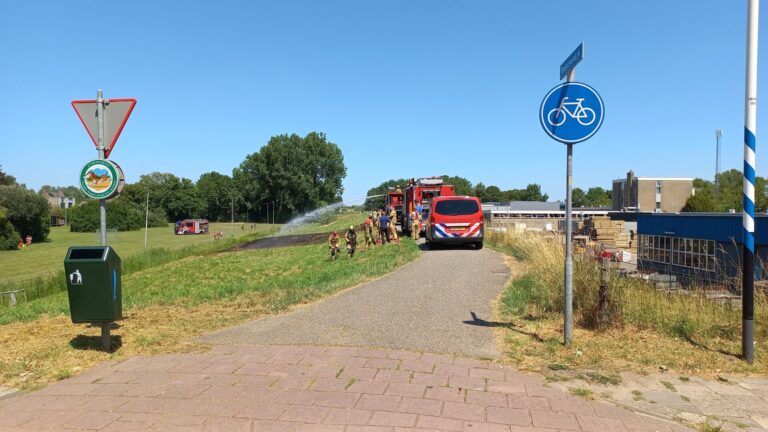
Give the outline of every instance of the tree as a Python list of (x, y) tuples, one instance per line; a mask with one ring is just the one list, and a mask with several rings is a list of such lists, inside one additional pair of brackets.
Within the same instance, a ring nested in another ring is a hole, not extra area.
[(512, 189), (502, 192), (502, 200), (509, 201), (545, 201), (548, 199), (548, 195), (542, 194), (540, 185), (536, 184), (528, 184), (525, 189)]
[(11, 250), (16, 248), (20, 237), (7, 217), (7, 210), (0, 206), (0, 250)]
[(485, 196), (486, 187), (483, 182), (478, 182), (474, 187), (473, 195), (477, 197), (482, 201), (486, 201)]
[[(693, 184), (695, 192), (687, 201), (682, 211), (711, 212), (726, 212), (730, 210), (741, 211), (743, 207), (743, 174), (735, 168), (721, 173), (719, 177), (720, 190), (717, 194), (714, 182), (698, 178), (694, 179)], [(755, 187), (755, 212), (765, 212), (768, 207), (768, 184), (764, 177), (757, 177)]]
[(250, 154), (233, 173), (235, 183), (251, 208), (261, 208), (265, 203), (276, 202), (278, 218), (284, 220), (296, 214), (341, 201), (343, 191), (342, 180), (347, 175), (341, 151), (334, 143), (328, 141), (324, 133), (312, 132), (303, 138), (295, 134), (274, 136), (258, 152)]
[(16, 181), (15, 177), (5, 173), (2, 169), (2, 166), (0, 166), (0, 186), (8, 186), (15, 185)]
[(193, 182), (189, 179), (181, 178), (169, 173), (154, 172), (149, 174), (142, 175), (138, 183), (124, 190), (124, 197), (142, 208), (145, 206), (146, 194), (149, 190), (150, 202), (150, 208), (161, 210), (171, 222), (197, 216), (203, 207), (203, 203)]
[(473, 195), (474, 190), (472, 184), (472, 182), (465, 178), (458, 176), (448, 176), (444, 175), (442, 176), (444, 184), (450, 185), (454, 185), (454, 191), (456, 195)]
[(595, 207), (608, 207), (612, 206), (612, 191), (607, 190), (600, 187), (592, 187), (587, 190), (585, 198), (587, 203), (586, 206)]
[[(136, 230), (144, 227), (145, 223), (145, 211), (134, 203), (122, 198), (117, 198), (106, 203), (107, 217), (107, 228), (122, 231), (127, 231)], [(90, 200), (72, 208), (70, 215), (70, 231), (75, 232), (97, 232), (100, 228), (100, 221), (99, 204), (97, 200)], [(150, 211), (149, 226), (153, 227), (160, 226), (160, 227), (168, 225), (162, 216)]]
[(688, 198), (685, 205), (682, 209), (683, 212), (714, 212), (718, 211), (718, 204), (715, 198), (714, 192), (712, 188), (706, 187), (697, 190), (695, 194)]
[(231, 208), (233, 203), (239, 207), (242, 199), (231, 177), (215, 172), (209, 172), (201, 175), (197, 182), (197, 186), (199, 195), (203, 204), (203, 213), (209, 220), (218, 221), (230, 219)]
[(0, 206), (5, 208), (7, 212), (7, 218), (11, 223), (19, 234), (23, 236), (31, 235), (34, 242), (40, 242), (46, 239), (50, 230), (50, 212), (47, 200), (33, 191), (21, 185), (14, 185), (10, 186), (0, 186)]
[(586, 192), (582, 189), (577, 187), (572, 189), (572, 203), (573, 207), (585, 207), (589, 206), (587, 203)]
[(504, 194), (496, 185), (490, 185), (485, 190), (484, 197), (484, 201), (489, 202), (500, 202), (505, 200)]

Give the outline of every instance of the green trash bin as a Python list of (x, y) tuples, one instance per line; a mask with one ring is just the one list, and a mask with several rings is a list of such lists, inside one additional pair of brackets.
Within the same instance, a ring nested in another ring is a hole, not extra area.
[(110, 246), (78, 246), (69, 248), (64, 261), (65, 272), (72, 323), (105, 323), (122, 319), (121, 266), (121, 259)]

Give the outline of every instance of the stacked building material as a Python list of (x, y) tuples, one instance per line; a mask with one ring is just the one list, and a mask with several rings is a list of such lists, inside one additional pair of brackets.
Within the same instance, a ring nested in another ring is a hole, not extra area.
[(606, 216), (594, 216), (585, 223), (585, 228), (593, 240), (595, 240), (607, 247), (623, 249), (631, 249), (632, 245), (630, 239), (630, 233), (624, 230), (624, 221), (614, 221)]

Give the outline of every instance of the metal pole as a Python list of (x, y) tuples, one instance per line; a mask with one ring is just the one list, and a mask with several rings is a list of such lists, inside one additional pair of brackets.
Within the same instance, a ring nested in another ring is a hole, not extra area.
[(145, 227), (144, 246), (144, 250), (148, 249), (147, 248), (148, 232), (148, 216), (149, 196), (149, 188), (147, 191), (146, 207), (145, 214)]
[[(573, 338), (573, 268), (572, 245), (572, 176), (573, 154), (573, 144), (567, 144), (567, 162), (566, 185), (566, 212), (565, 216), (566, 232), (566, 241), (564, 271), (564, 299), (565, 303), (564, 308), (564, 344), (569, 347)], [(573, 68), (568, 72), (567, 79), (568, 83), (574, 81), (575, 77), (575, 72)]]
[[(104, 104), (103, 93), (100, 88), (97, 92), (96, 104), (97, 108), (98, 131), (97, 138), (99, 156), (100, 160), (105, 158), (104, 136)], [(107, 246), (106, 229), (106, 199), (99, 199), (100, 217), (101, 239), (101, 246)], [(110, 351), (111, 347), (110, 322), (101, 323), (101, 339), (103, 351)]]
[[(104, 104), (103, 93), (100, 88), (97, 92), (96, 102), (97, 108), (98, 131), (97, 136), (97, 147), (100, 160), (105, 158), (104, 137)], [(100, 217), (101, 241), (102, 246), (107, 246), (106, 227), (106, 199), (99, 199)]]
[(564, 313), (564, 343), (567, 347), (571, 344), (573, 337), (573, 269), (572, 246), (572, 175), (573, 145), (568, 143), (567, 150), (566, 208), (565, 220), (566, 228), (565, 272), (564, 295), (565, 302)]
[(111, 337), (110, 332), (111, 322), (101, 322), (101, 338), (102, 346), (103, 350), (109, 352), (111, 349)]
[(755, 199), (754, 195), (755, 183), (756, 125), (757, 91), (758, 30), (759, 0), (748, 0), (747, 45), (745, 99), (744, 163), (743, 200), (743, 223), (744, 233), (743, 237), (742, 302), (742, 358), (752, 365), (754, 359), (754, 229)]

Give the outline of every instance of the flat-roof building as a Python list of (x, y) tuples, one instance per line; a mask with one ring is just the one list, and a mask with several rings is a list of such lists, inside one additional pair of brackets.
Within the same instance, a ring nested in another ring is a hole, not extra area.
[(679, 212), (685, 205), (689, 197), (693, 195), (693, 178), (649, 177), (636, 177), (633, 171), (629, 171), (626, 178), (613, 180), (612, 189), (612, 209), (617, 211), (624, 210), (643, 212), (668, 212), (672, 213)]
[[(723, 284), (735, 292), (739, 291), (738, 279), (741, 273), (741, 256), (743, 241), (742, 215), (727, 213), (704, 213), (652, 214), (644, 213), (637, 216), (638, 254), (638, 269), (676, 275), (683, 283), (704, 285)], [(768, 216), (760, 215), (755, 218), (755, 245), (757, 260), (755, 267), (755, 279), (760, 280), (768, 277), (761, 269), (768, 258)]]

